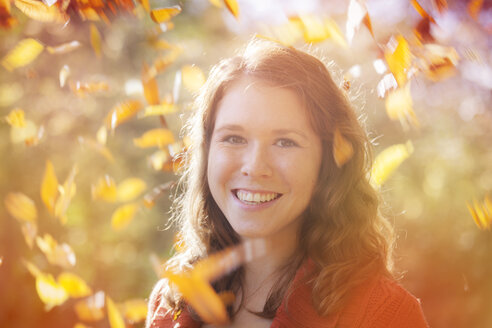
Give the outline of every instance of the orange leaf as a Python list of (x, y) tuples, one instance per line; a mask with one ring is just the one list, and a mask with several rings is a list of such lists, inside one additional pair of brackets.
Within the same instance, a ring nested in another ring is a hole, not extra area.
[(36, 242), (39, 248), (43, 253), (46, 257), (49, 263), (60, 266), (64, 268), (69, 268), (74, 266), (76, 262), (75, 254), (72, 249), (68, 244), (64, 243), (59, 245), (55, 239), (49, 234), (45, 234), (43, 238), (39, 237), (40, 236), (36, 237)]
[(144, 95), (149, 105), (158, 105), (160, 101), (159, 94), (158, 86), (156, 81), (154, 77), (149, 75), (148, 70), (149, 72), (149, 70), (148, 66), (144, 63), (142, 70), (142, 83), (144, 91)]
[(80, 47), (81, 43), (79, 41), (75, 40), (74, 41), (68, 42), (55, 47), (47, 46), (46, 49), (50, 54), (65, 54), (70, 52)]
[(46, 162), (46, 166), (41, 187), (41, 198), (46, 206), (50, 213), (54, 214), (54, 208), (58, 194), (58, 181), (51, 161), (47, 160)]
[(205, 82), (205, 76), (199, 67), (192, 65), (186, 65), (181, 68), (182, 76), (182, 81), (184, 86), (191, 92), (197, 92), (202, 87)]
[(22, 40), (11, 50), (2, 58), (2, 64), (9, 72), (17, 68), (25, 66), (29, 64), (36, 59), (43, 50), (45, 46), (36, 40), (31, 38), (27, 38)]
[(483, 5), (483, 0), (470, 0), (467, 6), (467, 10), (469, 14), (474, 20), (478, 20), (478, 16), (481, 9)]
[(114, 162), (114, 158), (112, 154), (107, 147), (91, 139), (79, 136), (78, 139), (79, 143), (83, 145), (86, 145), (93, 150), (94, 150), (106, 158), (109, 162), (113, 163)]
[(145, 11), (150, 12), (150, 7), (149, 0), (138, 0), (142, 5), (145, 10)]
[(94, 321), (98, 321), (104, 318), (104, 314), (105, 298), (104, 292), (100, 291), (95, 294), (83, 300), (77, 302), (74, 307), (78, 317), (80, 320), (93, 322)]
[(167, 145), (174, 143), (175, 139), (173, 133), (168, 129), (153, 129), (146, 132), (139, 138), (133, 140), (135, 145), (140, 148), (157, 147), (161, 148)]
[(11, 16), (11, 9), (10, 0), (0, 0), (0, 26), (4, 27), (5, 28), (9, 28), (17, 24), (17, 19)]
[(115, 202), (117, 198), (117, 190), (115, 182), (113, 178), (108, 175), (106, 175), (99, 179), (96, 184), (91, 186), (91, 192), (93, 200), (101, 199), (107, 202)]
[(382, 185), (401, 164), (404, 160), (408, 158), (413, 152), (414, 148), (412, 143), (409, 141), (405, 144), (401, 144), (393, 145), (385, 149), (377, 155), (375, 159), (372, 167), (371, 176), (371, 182), (373, 186), (378, 186)]
[(116, 197), (119, 202), (125, 202), (133, 200), (139, 196), (146, 188), (146, 183), (142, 180), (138, 178), (127, 178), (120, 183), (117, 188), (116, 193)]
[(354, 152), (352, 144), (347, 140), (343, 136), (340, 131), (338, 127), (334, 130), (333, 150), (333, 154), (336, 165), (340, 168), (352, 158)]
[(45, 5), (42, 1), (30, 0), (14, 0), (15, 6), (27, 16), (35, 20), (43, 22), (47, 22), (66, 23), (69, 19), (68, 15), (60, 10), (57, 6), (49, 6)]
[(60, 194), (56, 201), (54, 209), (54, 213), (55, 217), (59, 218), (61, 223), (64, 224), (67, 222), (66, 212), (70, 203), (76, 192), (76, 186), (74, 180), (75, 176), (78, 172), (77, 166), (75, 164), (71, 170), (68, 176), (63, 185), (59, 187)]
[(411, 0), (411, 2), (413, 6), (422, 17), (427, 19), (433, 23), (436, 23), (432, 16), (429, 15), (421, 6), (418, 2), (417, 0)]
[(162, 23), (169, 21), (171, 18), (179, 14), (182, 10), (180, 6), (176, 4), (176, 6), (169, 7), (152, 10), (150, 14), (153, 21), (159, 24)]
[(26, 126), (25, 120), (24, 117), (24, 112), (21, 108), (17, 108), (12, 110), (11, 110), (7, 116), (5, 116), (6, 122), (10, 125), (14, 127), (22, 128)]
[(111, 220), (113, 230), (120, 230), (127, 226), (133, 219), (135, 214), (140, 207), (140, 203), (131, 203), (118, 207), (113, 214)]
[(403, 127), (406, 128), (408, 127), (408, 123), (415, 127), (419, 126), (418, 120), (413, 110), (413, 103), (410, 91), (410, 82), (408, 84), (395, 90), (390, 92), (386, 98), (385, 104), (387, 113), (389, 118), (393, 120), (399, 120)]
[(236, 0), (224, 0), (224, 2), (227, 8), (236, 19), (239, 19), (239, 6)]
[(142, 104), (138, 101), (134, 100), (125, 101), (120, 103), (113, 108), (108, 114), (106, 118), (106, 126), (108, 130), (113, 130), (119, 125), (127, 121), (134, 116), (143, 108)]
[(4, 200), (5, 205), (7, 210), (11, 215), (17, 219), (22, 221), (35, 222), (37, 218), (37, 212), (36, 207), (34, 203), (31, 199), (21, 192), (17, 192), (13, 193), (8, 193)]
[(94, 24), (90, 23), (90, 40), (93, 50), (97, 57), (101, 57), (101, 44), (102, 46), (101, 36), (97, 28)]
[(112, 300), (109, 296), (106, 296), (107, 309), (108, 317), (110, 325), (111, 328), (125, 328), (125, 324), (123, 318), (121, 314)]
[(437, 9), (441, 14), (447, 11), (448, 7), (447, 0), (434, 0), (433, 2)]
[(410, 67), (411, 63), (411, 54), (408, 43), (403, 36), (399, 35), (395, 40), (396, 46), (393, 50), (389, 49), (389, 50), (385, 52), (385, 57), (388, 64), (389, 69), (394, 75), (397, 82), (400, 87), (404, 86), (407, 80), (407, 73)]
[(136, 323), (144, 321), (146, 318), (148, 305), (146, 301), (142, 299), (135, 299), (129, 300), (124, 302), (123, 306), (124, 310), (124, 317), (131, 322)]

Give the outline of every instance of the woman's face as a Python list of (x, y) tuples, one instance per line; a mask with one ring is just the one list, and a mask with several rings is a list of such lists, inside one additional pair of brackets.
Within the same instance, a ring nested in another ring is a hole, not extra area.
[(235, 231), (243, 238), (281, 237), (281, 240), (294, 241), (301, 222), (301, 215), (310, 201), (319, 173), (322, 151), (321, 140), (313, 130), (300, 100), (294, 92), (284, 88), (273, 87), (257, 79), (244, 77), (228, 88), (217, 109), (215, 124), (210, 143), (207, 177), (212, 196)]

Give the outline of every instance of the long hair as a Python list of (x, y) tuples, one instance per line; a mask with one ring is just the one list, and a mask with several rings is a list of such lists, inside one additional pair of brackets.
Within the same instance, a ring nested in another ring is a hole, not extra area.
[[(211, 195), (207, 179), (207, 159), (218, 105), (232, 83), (245, 76), (252, 77), (275, 86), (286, 88), (296, 93), (303, 104), (313, 129), (322, 140), (322, 161), (318, 180), (310, 204), (304, 213), (297, 250), (281, 272), (281, 277), (272, 289), (260, 316), (273, 318), (298, 267), (304, 258), (314, 262), (312, 300), (319, 314), (326, 315), (336, 312), (341, 308), (353, 288), (376, 273), (389, 275), (392, 263), (391, 253), (394, 234), (390, 225), (379, 213), (379, 197), (369, 182), (369, 174), (372, 161), (370, 143), (345, 92), (334, 82), (326, 65), (314, 56), (305, 52), (273, 42), (254, 38), (240, 55), (223, 60), (212, 69), (208, 79), (196, 99), (195, 111), (185, 128), (186, 133), (191, 139), (191, 144), (184, 159), (185, 167), (179, 182), (172, 209), (172, 222), (177, 225), (185, 250), (174, 255), (167, 263), (167, 269), (180, 271), (192, 267), (194, 262), (210, 254), (239, 243), (241, 239), (228, 222)], [(336, 166), (333, 153), (334, 133), (336, 127), (353, 147), (353, 157), (341, 167)], [(244, 272), (240, 269), (214, 283), (216, 291), (231, 290), (237, 293), (242, 287)], [(162, 292), (167, 307), (172, 310), (183, 306), (183, 300), (177, 291), (167, 287)]]

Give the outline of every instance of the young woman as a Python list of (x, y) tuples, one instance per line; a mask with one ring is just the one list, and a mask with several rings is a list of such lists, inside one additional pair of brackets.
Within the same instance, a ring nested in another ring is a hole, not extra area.
[[(174, 203), (174, 218), (187, 249), (168, 260), (167, 269), (177, 271), (191, 268), (196, 261), (216, 252), (245, 241), (266, 240), (265, 256), (254, 259), (213, 284), (216, 291), (233, 291), (237, 299), (230, 309), (231, 327), (427, 327), (419, 302), (390, 277), (393, 229), (378, 212), (378, 195), (367, 180), (371, 163), (370, 144), (343, 90), (333, 81), (327, 68), (320, 60), (307, 53), (269, 41), (255, 39), (251, 41), (242, 55), (224, 60), (214, 67), (197, 100), (197, 109), (187, 130), (193, 142), (187, 154), (186, 167), (180, 183), (181, 193)], [(150, 298), (147, 327), (208, 327), (183, 300), (178, 292), (164, 279), (157, 284)], [(354, 152), (345, 163), (338, 161), (334, 139), (341, 136)]]

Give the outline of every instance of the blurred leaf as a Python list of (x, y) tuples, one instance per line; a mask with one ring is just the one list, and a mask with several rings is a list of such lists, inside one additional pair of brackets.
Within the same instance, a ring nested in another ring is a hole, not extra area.
[(227, 8), (236, 19), (239, 19), (239, 6), (236, 0), (224, 0), (224, 2)]
[(111, 328), (125, 328), (125, 324), (123, 318), (121, 314), (112, 300), (109, 296), (106, 296), (107, 308), (108, 317), (110, 325)]
[(43, 274), (37, 266), (30, 262), (24, 259), (22, 259), (23, 264), (25, 265), (31, 275), (35, 278)]
[(479, 12), (480, 12), (483, 5), (483, 0), (471, 0), (469, 2), (468, 1), (467, 10), (469, 14), (473, 19), (477, 21), (478, 20)]
[(148, 305), (146, 301), (142, 299), (135, 299), (129, 300), (124, 302), (123, 306), (124, 312), (124, 317), (131, 322), (136, 323), (140, 322), (145, 321), (147, 314), (147, 309)]
[(397, 144), (389, 147), (385, 149), (379, 153), (374, 161), (372, 168), (371, 177), (371, 183), (375, 186), (379, 186), (383, 184), (389, 177), (400, 165), (400, 164), (412, 154), (414, 149), (410, 140), (405, 144)]
[(60, 194), (56, 201), (55, 205), (54, 210), (55, 217), (59, 218), (61, 223), (64, 224), (67, 222), (66, 212), (70, 203), (76, 192), (76, 186), (74, 180), (75, 176), (78, 172), (78, 169), (76, 165), (74, 165), (71, 170), (68, 176), (63, 185), (59, 187)]
[(347, 40), (349, 44), (351, 44), (356, 30), (358, 30), (361, 23), (364, 22), (364, 23), (373, 37), (374, 37), (372, 26), (367, 10), (366, 6), (364, 1), (358, 0), (351, 0), (348, 7), (346, 29)]
[(11, 9), (10, 0), (0, 0), (0, 26), (6, 28), (10, 28), (17, 24), (18, 23), (16, 18), (11, 16)]
[(81, 145), (86, 145), (93, 150), (105, 157), (108, 161), (112, 163), (114, 162), (114, 158), (112, 154), (107, 147), (91, 139), (78, 136), (78, 140)]
[(377, 93), (380, 98), (384, 98), (387, 92), (391, 90), (395, 90), (399, 87), (395, 79), (393, 74), (389, 73), (385, 75), (384, 75), (382, 79), (380, 81), (377, 86)]
[(149, 0), (138, 0), (138, 2), (140, 2), (145, 10), (146, 12), (150, 12), (150, 7)]
[(43, 253), (46, 257), (49, 263), (60, 266), (64, 268), (69, 268), (74, 266), (76, 262), (75, 254), (70, 246), (66, 243), (60, 244), (49, 234), (45, 234), (43, 238), (39, 237), (40, 236), (36, 237), (36, 242), (39, 248)]
[(8, 124), (14, 127), (22, 128), (26, 126), (25, 120), (24, 117), (24, 112), (21, 108), (17, 108), (12, 110), (11, 110), (7, 116), (5, 116), (5, 119)]
[(148, 104), (151, 105), (158, 105), (160, 101), (159, 94), (158, 86), (156, 81), (154, 77), (149, 75), (148, 70), (149, 72), (149, 70), (148, 66), (144, 63), (142, 70), (142, 82), (144, 93), (145, 98)]
[(66, 81), (70, 74), (70, 70), (68, 66), (66, 65), (64, 65), (60, 71), (59, 75), (60, 87), (64, 87)]
[(474, 199), (473, 205), (467, 204), (468, 209), (472, 216), (477, 227), (482, 230), (490, 230), (492, 223), (492, 201), (487, 194), (482, 204), (475, 200)]
[(343, 136), (340, 131), (338, 127), (334, 130), (333, 150), (333, 154), (336, 165), (340, 168), (352, 158), (354, 152), (352, 144), (347, 140)]
[(180, 6), (176, 4), (176, 6), (169, 7), (152, 10), (151, 10), (150, 14), (153, 21), (159, 24), (162, 23), (169, 21), (171, 18), (179, 14), (182, 10)]
[(344, 48), (348, 46), (336, 22), (331, 19), (322, 19), (313, 15), (301, 15), (299, 16), (291, 17), (288, 19), (292, 22), (301, 26), (304, 32), (304, 38), (305, 42), (310, 43), (316, 43), (321, 42), (327, 39), (331, 39), (332, 40)]
[(399, 35), (395, 40), (391, 40), (396, 43), (394, 50), (388, 49), (385, 53), (385, 57), (388, 64), (389, 69), (394, 75), (397, 82), (400, 87), (404, 86), (407, 80), (407, 74), (411, 64), (411, 54), (408, 43), (403, 36)]
[(70, 42), (68, 42), (55, 47), (47, 46), (46, 49), (50, 54), (65, 54), (73, 51), (77, 49), (81, 46), (80, 42), (76, 40)]
[(168, 192), (174, 186), (175, 182), (174, 181), (170, 181), (168, 182), (160, 185), (152, 189), (152, 191), (146, 194), (143, 201), (144, 205), (148, 208), (154, 207), (156, 198), (163, 194), (161, 193)]
[(37, 226), (36, 222), (23, 222), (21, 225), (21, 230), (25, 240), (31, 250), (34, 244), (34, 241), (37, 235)]
[(20, 40), (17, 45), (2, 58), (2, 64), (9, 72), (17, 68), (25, 66), (29, 64), (37, 58), (39, 54), (44, 50), (44, 46), (36, 40), (31, 38)]
[(105, 297), (104, 292), (100, 291), (93, 295), (83, 300), (77, 302), (74, 307), (78, 317), (80, 320), (87, 321), (91, 322), (98, 321), (104, 318), (105, 314), (104, 315)]
[(162, 103), (160, 104), (151, 106), (147, 106), (144, 111), (144, 117), (151, 116), (162, 115), (166, 115), (170, 114), (175, 113), (177, 112), (177, 108), (174, 104), (170, 103)]
[(229, 291), (223, 291), (218, 294), (222, 302), (225, 306), (233, 305), (235, 300), (235, 296), (233, 292)]
[(413, 110), (413, 103), (410, 91), (410, 82), (408, 84), (393, 91), (389, 92), (385, 103), (386, 107), (386, 111), (390, 119), (395, 120), (399, 120), (403, 127), (407, 127), (408, 123), (415, 127), (419, 126), (418, 120)]
[(107, 202), (115, 202), (117, 198), (117, 190), (115, 182), (113, 178), (108, 175), (106, 175), (99, 179), (96, 184), (91, 186), (91, 192), (93, 200), (101, 199)]
[(14, 0), (15, 6), (27, 16), (35, 20), (42, 22), (47, 22), (66, 23), (69, 19), (68, 15), (60, 11), (57, 6), (46, 6), (42, 1), (30, 0)]
[(82, 82), (78, 81), (76, 82), (71, 82), (70, 84), (70, 88), (74, 94), (80, 97), (85, 97), (87, 93), (88, 94), (89, 94), (102, 91), (108, 91), (109, 87), (108, 83), (102, 81), (96, 82)]
[(133, 200), (139, 196), (146, 188), (146, 183), (142, 180), (138, 178), (127, 178), (120, 183), (117, 187), (116, 192), (116, 197), (119, 202), (125, 202)]
[(54, 209), (56, 202), (58, 194), (58, 181), (51, 161), (47, 160), (46, 163), (46, 167), (41, 186), (41, 198), (50, 213), (54, 214)]
[(29, 197), (24, 194), (20, 192), (11, 192), (7, 194), (4, 200), (5, 205), (7, 210), (12, 216), (21, 221), (35, 222), (37, 218), (37, 212), (36, 207), (33, 201)]
[(456, 66), (459, 60), (459, 57), (456, 51), (453, 47), (446, 47), (435, 44), (426, 44), (423, 49), (424, 49), (423, 56), (419, 58), (421, 63), (421, 68), (424, 72), (427, 78), (435, 82), (448, 78), (456, 74)]
[(103, 124), (98, 130), (96, 136), (96, 138), (99, 144), (104, 145), (106, 144), (107, 138), (107, 130), (105, 126)]
[(106, 128), (112, 131), (119, 125), (127, 121), (136, 115), (143, 107), (139, 101), (135, 100), (130, 100), (119, 103), (115, 106), (108, 114), (106, 118)]
[(221, 0), (210, 0), (210, 3), (216, 7), (218, 8), (222, 8), (223, 4), (223, 1)]
[(36, 277), (36, 289), (41, 301), (45, 304), (45, 308), (47, 311), (56, 306), (63, 304), (69, 297), (65, 290), (60, 284), (56, 282), (51, 274), (43, 274)]
[(437, 9), (441, 14), (447, 11), (448, 7), (447, 0), (434, 0), (433, 2)]
[(417, 0), (411, 0), (411, 2), (413, 6), (422, 17), (428, 19), (433, 23), (435, 23), (435, 22), (434, 18), (427, 13), (418, 2)]
[(150, 165), (153, 169), (157, 171), (162, 170), (164, 164), (168, 162), (171, 158), (167, 150), (159, 150), (155, 152), (148, 158)]
[(58, 277), (59, 284), (63, 287), (70, 297), (77, 298), (84, 297), (90, 295), (92, 292), (91, 288), (89, 287), (83, 279), (76, 275), (72, 273), (66, 272), (62, 272)]
[(168, 129), (153, 129), (146, 132), (139, 138), (133, 140), (135, 145), (140, 148), (157, 147), (161, 148), (169, 144), (171, 144), (175, 141), (173, 133)]
[(111, 220), (113, 230), (120, 230), (127, 226), (133, 219), (135, 214), (140, 207), (140, 203), (131, 203), (129, 204), (123, 205), (117, 208), (113, 214)]
[(202, 87), (206, 80), (205, 76), (200, 68), (196, 66), (192, 65), (186, 65), (181, 68), (182, 76), (182, 81), (184, 86), (191, 92), (197, 92)]
[(102, 45), (101, 36), (96, 26), (92, 23), (90, 25), (90, 40), (93, 50), (97, 57), (101, 57), (102, 52), (101, 47), (102, 49)]

